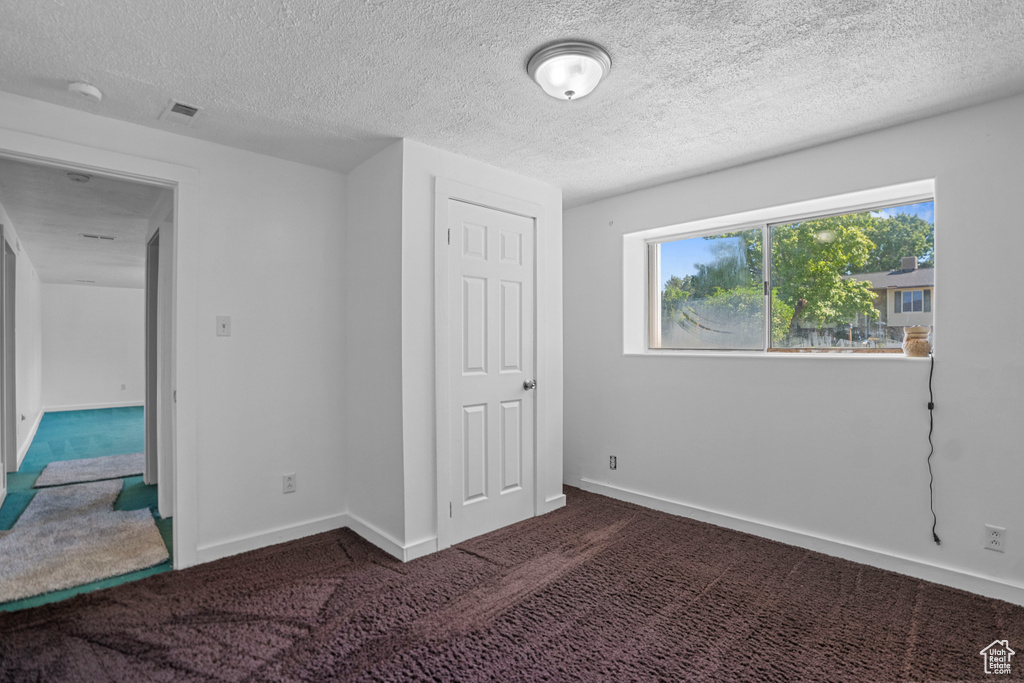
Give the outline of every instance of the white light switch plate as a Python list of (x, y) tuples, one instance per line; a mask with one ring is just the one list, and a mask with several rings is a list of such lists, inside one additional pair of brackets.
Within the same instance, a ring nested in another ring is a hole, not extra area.
[(231, 336), (231, 320), (230, 316), (216, 316), (217, 329), (216, 336)]

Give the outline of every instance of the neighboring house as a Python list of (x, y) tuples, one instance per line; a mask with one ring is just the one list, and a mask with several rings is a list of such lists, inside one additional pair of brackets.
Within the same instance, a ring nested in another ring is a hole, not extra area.
[(879, 312), (879, 320), (869, 322), (866, 316), (859, 316), (856, 325), (862, 330), (865, 337), (879, 336), (876, 332), (884, 326), (890, 339), (901, 339), (904, 326), (931, 326), (933, 322), (934, 290), (934, 268), (918, 268), (916, 257), (903, 257), (901, 269), (881, 272), (856, 274), (847, 277), (853, 279), (869, 282), (875, 294), (874, 306)]

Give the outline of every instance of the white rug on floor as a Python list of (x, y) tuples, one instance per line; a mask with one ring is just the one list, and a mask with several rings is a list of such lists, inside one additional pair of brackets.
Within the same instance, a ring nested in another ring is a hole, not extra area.
[(10, 531), (0, 531), (0, 603), (76, 586), (146, 568), (167, 561), (168, 554), (150, 510), (113, 511), (113, 505), (122, 488), (122, 480), (116, 479), (41, 490), (37, 492), (21, 516)]
[(143, 474), (145, 465), (143, 452), (83, 459), (50, 462), (32, 485), (36, 488), (119, 478)]

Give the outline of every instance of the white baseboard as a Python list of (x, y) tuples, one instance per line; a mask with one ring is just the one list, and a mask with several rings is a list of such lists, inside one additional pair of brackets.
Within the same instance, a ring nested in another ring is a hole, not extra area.
[(311, 521), (279, 528), (222, 542), (201, 546), (197, 549), (197, 563), (202, 563), (273, 545), (348, 526), (346, 514), (338, 514)]
[[(339, 528), (348, 528), (370, 543), (402, 562), (408, 562), (438, 551), (438, 538), (434, 536), (404, 545), (389, 534), (351, 513), (345, 513), (309, 522), (275, 529), (271, 531), (238, 538), (228, 541), (198, 547), (197, 562), (202, 563)], [(564, 506), (566, 502), (564, 494), (546, 500), (542, 514)]]
[(418, 558), (429, 555), (438, 551), (438, 541), (436, 536), (404, 546), (405, 547), (405, 561), (411, 561)]
[[(357, 516), (349, 513), (346, 526), (366, 540), (401, 561), (406, 562), (425, 556), (438, 551), (438, 538), (434, 536), (418, 541), (403, 545), (388, 534), (361, 519)], [(565, 506), (566, 499), (563, 493), (546, 500), (538, 514), (544, 514)]]
[(581, 477), (577, 483), (566, 482), (588, 491), (660, 511), (743, 532), (878, 568), (887, 570), (1020, 605), (1024, 605), (1024, 586), (1011, 584), (947, 567), (943, 567), (842, 542), (810, 535), (803, 532), (787, 529), (700, 508), (644, 493)]
[(258, 549), (341, 528), (348, 528), (370, 543), (403, 562), (407, 562), (437, 551), (437, 538), (433, 537), (412, 543), (404, 546), (391, 536), (356, 516), (345, 513), (319, 519), (238, 538), (227, 541), (200, 546), (197, 550), (197, 564), (203, 563)]
[(407, 562), (437, 551), (437, 538), (433, 537), (406, 545), (400, 543), (390, 535), (378, 529), (355, 515), (350, 513), (346, 515), (347, 521), (344, 525), (372, 544), (403, 562)]
[(81, 410), (103, 409), (129, 407), (139, 407), (144, 406), (144, 401), (129, 401), (127, 402), (99, 403), (95, 404), (68, 405), (62, 406), (51, 406), (43, 407), (42, 412), (63, 412)]
[(559, 494), (559, 495), (546, 499), (537, 514), (539, 516), (550, 512), (565, 506), (566, 504), (566, 498), (564, 494)]
[(34, 420), (28, 435), (23, 444), (19, 449), (18, 454), (17, 465), (19, 469), (32, 443), (37, 432), (43, 415), (45, 411), (40, 409)]
[(388, 534), (348, 512), (348, 514), (344, 515), (345, 521), (344, 525), (375, 546), (400, 560), (404, 561), (404, 549), (401, 543)]

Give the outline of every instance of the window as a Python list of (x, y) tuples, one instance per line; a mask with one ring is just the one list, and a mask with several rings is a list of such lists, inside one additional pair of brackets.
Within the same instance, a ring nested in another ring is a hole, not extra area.
[[(769, 351), (899, 351), (904, 325), (930, 325), (935, 268), (933, 203), (932, 199), (829, 215), (821, 215), (648, 241), (649, 325), (649, 349), (760, 350)], [(888, 291), (894, 290), (894, 319), (888, 319)], [(904, 314), (916, 314), (911, 321)]]
[(931, 290), (910, 290), (896, 291), (894, 295), (894, 312), (899, 313), (922, 312), (927, 313), (931, 313)]
[(657, 285), (660, 292), (660, 303), (657, 311), (651, 312), (659, 318), (656, 328), (660, 348), (691, 349), (763, 349), (764, 319), (762, 261), (762, 230), (750, 230), (693, 237), (652, 245), (652, 263), (660, 264)]

